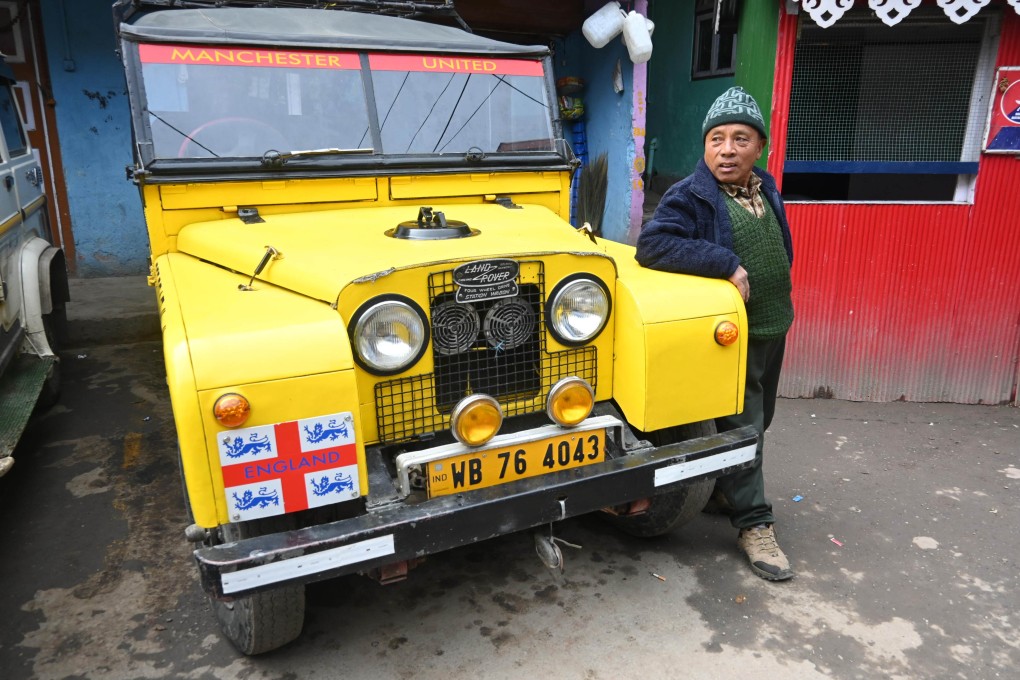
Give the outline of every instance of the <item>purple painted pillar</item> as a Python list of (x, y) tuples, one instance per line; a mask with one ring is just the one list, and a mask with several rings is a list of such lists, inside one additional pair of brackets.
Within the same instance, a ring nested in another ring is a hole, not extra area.
[[(646, 111), (647, 63), (633, 64), (632, 109), (633, 159), (630, 171), (631, 193), (629, 229), (627, 235), (627, 242), (635, 245), (641, 227), (643, 215), (644, 189), (642, 176), (645, 166), (644, 146), (646, 130)], [(636, 0), (633, 10), (647, 17), (648, 0)]]

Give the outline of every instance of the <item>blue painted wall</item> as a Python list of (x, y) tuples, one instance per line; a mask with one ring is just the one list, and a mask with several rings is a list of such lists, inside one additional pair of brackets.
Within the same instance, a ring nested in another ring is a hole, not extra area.
[(137, 190), (125, 177), (124, 167), (132, 163), (129, 111), (122, 67), (116, 53), (110, 0), (41, 0), (42, 21), (56, 107), (56, 117), (76, 251), (76, 270), (79, 277), (91, 277), (141, 274), (147, 272), (148, 243)]
[[(630, 217), (631, 193), (630, 169), (634, 160), (634, 141), (632, 131), (633, 66), (621, 37), (615, 38), (602, 49), (593, 49), (579, 31), (570, 34), (557, 48), (556, 78), (568, 75), (579, 76), (587, 83), (583, 94), (589, 156), (591, 160), (606, 151), (608, 160), (608, 191), (602, 229), (604, 237), (626, 243)], [(620, 63), (624, 85), (623, 93), (616, 93), (613, 88), (613, 73), (618, 59)]]

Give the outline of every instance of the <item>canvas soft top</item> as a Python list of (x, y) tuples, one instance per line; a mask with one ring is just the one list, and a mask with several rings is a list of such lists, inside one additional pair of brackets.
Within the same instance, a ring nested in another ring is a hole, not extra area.
[(218, 7), (197, 9), (170, 9), (136, 14), (118, 27), (122, 39), (138, 42), (181, 42), (222, 45), (231, 44), (278, 46), (284, 45), (317, 48), (450, 53), (542, 57), (549, 55), (549, 49), (541, 45), (519, 45), (484, 38), (457, 28), (391, 16), (384, 16), (351, 11), (299, 8)]

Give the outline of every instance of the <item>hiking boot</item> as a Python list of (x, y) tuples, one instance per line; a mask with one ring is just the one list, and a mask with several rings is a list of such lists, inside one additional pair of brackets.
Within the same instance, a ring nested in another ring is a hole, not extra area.
[(790, 567), (788, 559), (778, 545), (772, 524), (764, 524), (740, 530), (738, 541), (738, 546), (748, 557), (752, 571), (758, 576), (764, 579), (774, 581), (780, 581), (792, 578), (794, 574)]

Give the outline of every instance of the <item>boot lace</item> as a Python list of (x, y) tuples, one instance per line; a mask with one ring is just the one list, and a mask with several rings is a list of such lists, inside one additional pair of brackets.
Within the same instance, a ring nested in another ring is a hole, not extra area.
[(754, 537), (760, 551), (774, 555), (778, 553), (779, 547), (775, 537), (775, 531), (770, 527), (756, 528), (752, 529), (754, 532)]

